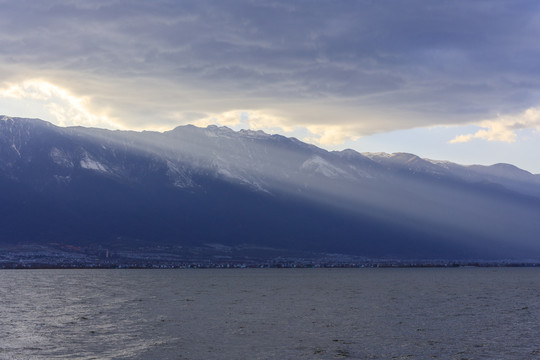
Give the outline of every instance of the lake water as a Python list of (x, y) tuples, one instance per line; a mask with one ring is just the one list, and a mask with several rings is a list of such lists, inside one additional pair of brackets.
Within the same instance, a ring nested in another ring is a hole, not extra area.
[(226, 270), (0, 270), (0, 359), (346, 359), (540, 359), (540, 268), (436, 268), (432, 269), (248, 269)]

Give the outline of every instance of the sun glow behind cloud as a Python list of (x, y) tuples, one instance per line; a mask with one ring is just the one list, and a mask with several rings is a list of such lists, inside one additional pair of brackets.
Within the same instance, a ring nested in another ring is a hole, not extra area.
[(75, 95), (68, 90), (43, 80), (35, 79), (14, 83), (4, 84), (3, 88), (0, 92), (0, 99), (21, 105), (28, 108), (40, 108), (46, 112), (53, 123), (60, 126), (74, 126), (101, 127), (111, 129), (120, 129), (124, 127), (103, 114), (99, 114), (91, 109), (89, 98)]
[(269, 130), (274, 129), (280, 131), (289, 133), (294, 131), (294, 127), (287, 124), (291, 124), (285, 118), (275, 115), (270, 112), (263, 110), (241, 110), (237, 109), (218, 113), (209, 114), (197, 120), (193, 121), (193, 124), (197, 126), (204, 126), (213, 125), (226, 126), (234, 128), (247, 128), (259, 130)]

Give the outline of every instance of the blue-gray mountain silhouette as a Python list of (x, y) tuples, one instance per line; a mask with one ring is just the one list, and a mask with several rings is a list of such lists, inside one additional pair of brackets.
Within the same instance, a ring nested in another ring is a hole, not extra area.
[(120, 131), (75, 127), (62, 128), (37, 119), (0, 117), (0, 244), (41, 244), (56, 243), (131, 247), (135, 249), (146, 246), (198, 246), (206, 244), (327, 253), (337, 253), (379, 258), (424, 259), (540, 259), (540, 177), (507, 164), (488, 166), (463, 166), (448, 162), (423, 159), (412, 154), (361, 153), (351, 150), (329, 152), (296, 139), (254, 131), (234, 131), (225, 127), (181, 126), (165, 133)]

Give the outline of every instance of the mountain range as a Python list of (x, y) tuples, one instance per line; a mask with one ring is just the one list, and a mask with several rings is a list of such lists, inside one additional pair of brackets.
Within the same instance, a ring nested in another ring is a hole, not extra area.
[(406, 153), (360, 153), (354, 150), (328, 151), (292, 138), (249, 130), (234, 131), (226, 127), (209, 126), (205, 129), (186, 124), (165, 132), (116, 131), (79, 127), (59, 127), (41, 120), (1, 116), (0, 121), (0, 244), (62, 244), (81, 248), (100, 247), (137, 250), (152, 247), (219, 250), (221, 256), (236, 249), (250, 249), (267, 258), (278, 253), (346, 254), (368, 258), (403, 259), (437, 259), (540, 260), (540, 176), (507, 164), (464, 166), (450, 162), (425, 159)]

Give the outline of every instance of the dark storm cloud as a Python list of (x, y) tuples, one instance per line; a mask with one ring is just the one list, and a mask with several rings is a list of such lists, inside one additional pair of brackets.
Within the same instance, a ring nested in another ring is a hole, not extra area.
[[(1, 77), (10, 81), (35, 76), (45, 78), (93, 98), (96, 106), (107, 106), (120, 115), (142, 124), (151, 112), (166, 118), (170, 113), (216, 113), (234, 109), (263, 109), (278, 113), (293, 125), (342, 125), (357, 134), (435, 124), (450, 124), (489, 118), (498, 113), (518, 112), (539, 104), (540, 72), (540, 2), (530, 1), (243, 1), (94, 1), (90, 3), (74, 1), (0, 1)], [(144, 120), (136, 114), (146, 113)]]

